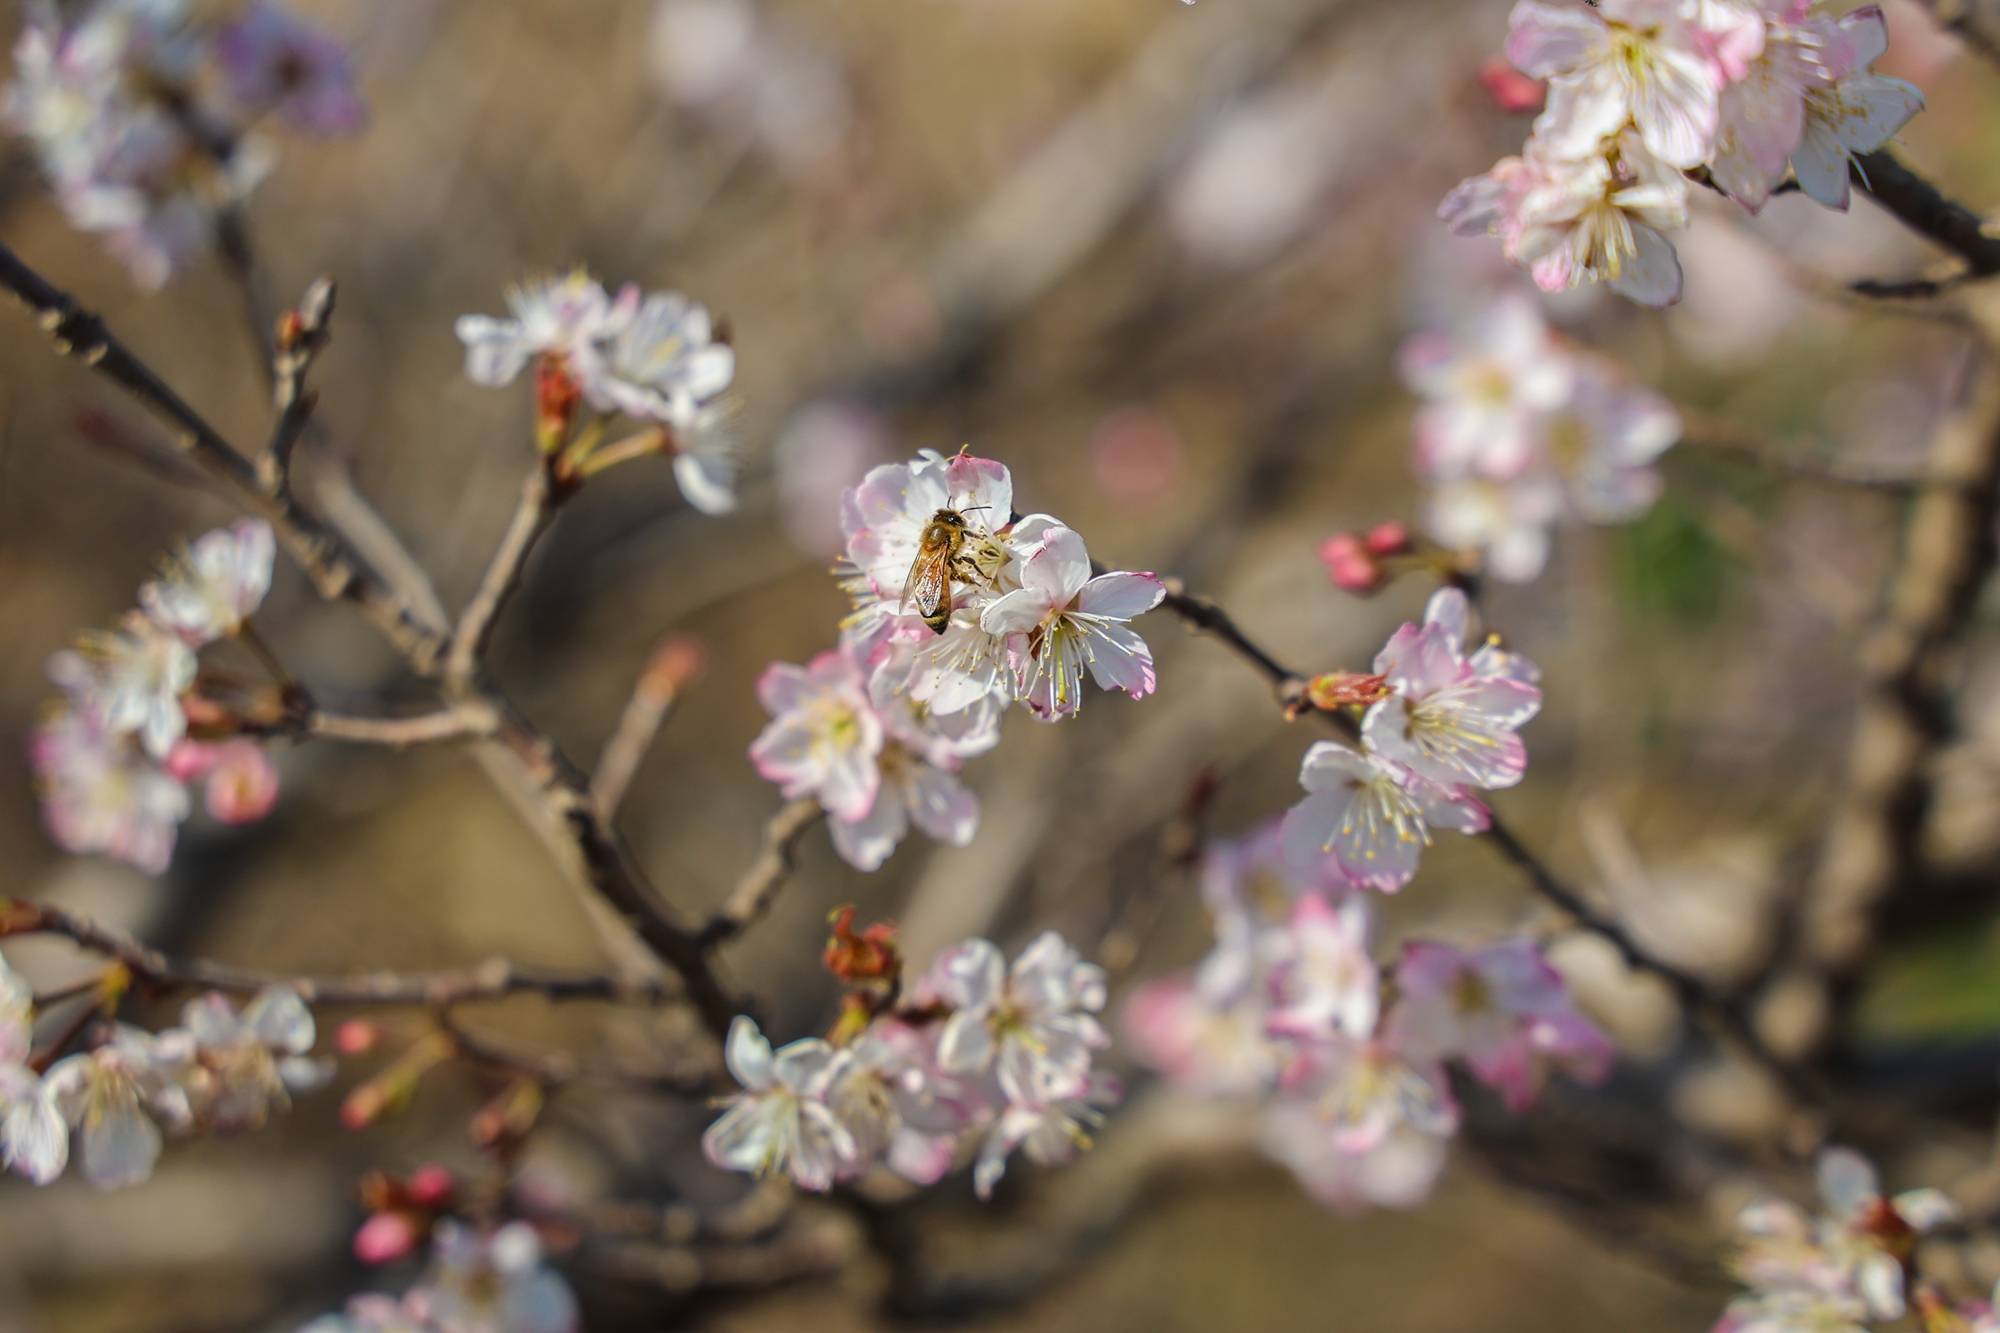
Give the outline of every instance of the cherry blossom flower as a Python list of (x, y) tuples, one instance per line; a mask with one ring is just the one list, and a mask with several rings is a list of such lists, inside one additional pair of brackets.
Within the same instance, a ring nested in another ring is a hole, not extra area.
[(732, 1024), (725, 1047), (725, 1063), (744, 1091), (729, 1099), (727, 1111), (703, 1134), (703, 1149), (709, 1160), (722, 1169), (755, 1174), (782, 1173), (803, 1189), (822, 1193), (848, 1170), (859, 1154), (853, 1135), (825, 1102), (836, 1052), (817, 1037), (796, 1040), (775, 1053), (752, 1019), (739, 1016)]
[(161, 629), (140, 614), (129, 614), (120, 630), (86, 636), (75, 651), (56, 654), (47, 667), (50, 678), (68, 694), (77, 711), (90, 713), (110, 736), (134, 735), (149, 756), (163, 759), (187, 731), (182, 698), (192, 686), (197, 668), (195, 656), (180, 638)]
[(1095, 1015), (1104, 1007), (1107, 986), (1101, 969), (1085, 961), (1054, 931), (1041, 934), (1008, 967), (998, 947), (977, 938), (949, 950), (933, 964), (928, 985), (937, 998), (954, 1009), (939, 1039), (938, 1062), (945, 1071), (963, 1077), (993, 1070), (1009, 1103), (1041, 1107), (1082, 1095), (1089, 1081), (1092, 1052), (1110, 1044)]
[(205, 534), (170, 557), (160, 578), (141, 586), (138, 603), (158, 627), (178, 634), (193, 648), (236, 635), (265, 598), (271, 584), (276, 541), (269, 524), (260, 519), (251, 519)]
[(276, 111), (296, 129), (321, 135), (358, 131), (367, 119), (346, 51), (341, 44), (279, 5), (263, 0), (253, 0), (244, 15), (217, 35), (215, 48), (230, 99), (249, 116)]
[(1533, 581), (1546, 566), (1551, 548), (1550, 529), (1564, 510), (1561, 486), (1547, 472), (1535, 472), (1504, 480), (1472, 477), (1444, 481), (1431, 488), (1424, 500), (1424, 526), (1440, 545), (1480, 553), (1483, 569), (1502, 581), (1518, 583)]
[(1150, 649), (1125, 623), (1160, 604), (1165, 587), (1152, 574), (1119, 572), (1092, 576), (1090, 560), (1080, 537), (1067, 527), (1055, 526), (1045, 532), (1038, 547), (1022, 561), (1021, 587), (999, 597), (981, 613), (980, 628), (989, 634), (1006, 635), (1015, 664), (1020, 697), (1036, 716), (1048, 721), (1076, 712), (1081, 706), (1085, 667), (1101, 689), (1120, 689), (1136, 699), (1151, 693), (1156, 682)]
[[(248, 91), (253, 62), (268, 56), (260, 77), (291, 79), (289, 110), (359, 115), (350, 85), (341, 104), (327, 77), (342, 57), (321, 37), (308, 49), (295, 39), (283, 60), (269, 47), (281, 24), (297, 39), (304, 27), (266, 4), (238, 25), (215, 25), (201, 6), (145, 0), (90, 0), (78, 5), (31, 4), (15, 50), (15, 78), (6, 95), (5, 118), (30, 140), (72, 225), (100, 235), (143, 287), (158, 287), (189, 259), (213, 244), (218, 213), (245, 200), (271, 168), (274, 155), (265, 141), (251, 134), (251, 120), (267, 108), (209, 94), (214, 89)], [(322, 120), (315, 129), (351, 128)]]
[(280, 790), (279, 776), (264, 746), (248, 739), (238, 739), (210, 747), (205, 769), (204, 806), (210, 817), (223, 824), (237, 825), (255, 822), (266, 817), (275, 806)]
[(1887, 26), (1879, 7), (1869, 6), (1849, 12), (1835, 22), (1840, 35), (1850, 44), (1844, 68), (1831, 83), (1810, 87), (1805, 94), (1803, 135), (1790, 160), (1801, 190), (1826, 207), (1845, 210), (1850, 198), (1849, 175), (1857, 155), (1880, 149), (1925, 106), (1922, 92), (1906, 81), (1872, 73), (1870, 67), (1887, 49)]
[(1649, 153), (1671, 167), (1692, 168), (1706, 160), (1717, 125), (1719, 80), (1709, 58), (1704, 34), (1682, 16), (1682, 0), (1601, 0), (1593, 6), (1549, 0), (1519, 0), (1510, 17), (1509, 58), (1524, 74), (1549, 80), (1547, 106), (1535, 123), (1535, 134), (1553, 154), (1572, 158), (1586, 156), (1630, 122)]
[(1342, 1148), (1313, 1104), (1283, 1098), (1264, 1107), (1259, 1118), (1260, 1141), (1267, 1155), (1290, 1170), (1310, 1197), (1331, 1208), (1348, 1213), (1374, 1207), (1410, 1208), (1427, 1199), (1447, 1159), (1449, 1140), (1400, 1124), (1371, 1148), (1357, 1152)]
[(485, 1233), (446, 1219), (437, 1226), (432, 1263), (420, 1287), (421, 1306), (433, 1326), (443, 1330), (479, 1330), (483, 1333), (573, 1333), (582, 1326), (575, 1295), (561, 1276), (544, 1263), (540, 1238), (530, 1224), (515, 1221)]
[(69, 1156), (69, 1130), (48, 1081), (38, 1077), (23, 1063), (0, 1063), (0, 1157), (7, 1167), (38, 1185), (49, 1184), (64, 1174)]
[(1742, 74), (1722, 90), (1717, 144), (1710, 166), (1716, 184), (1752, 211), (1759, 209), (1785, 175), (1791, 155), (1798, 149), (1805, 130), (1805, 104), (1809, 91), (1830, 84), (1837, 72), (1833, 66), (1852, 59), (1836, 26), (1823, 18), (1793, 22), (1805, 6), (1797, 0), (1759, 0), (1757, 7), (1764, 26), (1761, 49)]
[(1754, 1316), (1788, 1308), (1851, 1311), (1854, 1319), (1898, 1320), (1905, 1312), (1903, 1253), (1911, 1239), (1955, 1218), (1958, 1210), (1948, 1197), (1935, 1189), (1919, 1189), (1884, 1198), (1874, 1169), (1859, 1153), (1836, 1146), (1821, 1152), (1815, 1167), (1822, 1208), (1818, 1217), (1809, 1217), (1793, 1204), (1775, 1200), (1752, 1204), (1738, 1217), (1739, 1246), (1731, 1267), (1757, 1294), (1730, 1307)]
[(1607, 1038), (1576, 1010), (1565, 983), (1531, 940), (1512, 940), (1467, 953), (1441, 943), (1420, 940), (1406, 945), (1396, 972), (1398, 1002), (1388, 1021), (1389, 1040), (1416, 1060), (1461, 1059), (1478, 1080), (1499, 1092), (1510, 1109), (1519, 1112), (1533, 1105), (1552, 1067), (1590, 1083), (1603, 1078), (1615, 1054)]
[(1433, 1058), (1413, 1056), (1394, 1043), (1327, 1033), (1325, 1039), (1302, 1045), (1283, 1079), (1287, 1095), (1312, 1106), (1326, 1134), (1330, 1134), (1334, 1145), (1344, 1152), (1363, 1153), (1380, 1146), (1394, 1131), (1405, 1126), (1427, 1136), (1446, 1138), (1456, 1132), (1459, 1113), (1442, 1066)]
[(1122, 1095), (1116, 1081), (1104, 1075), (1092, 1075), (1074, 1093), (1035, 1103), (1015, 1102), (1001, 1112), (979, 1148), (973, 1172), (975, 1194), (982, 1200), (988, 1200), (1005, 1172), (1008, 1158), (1017, 1150), (1039, 1165), (1064, 1165), (1091, 1146), (1091, 1134), (1103, 1120), (1103, 1110)]
[(964, 454), (948, 458), (926, 449), (910, 464), (885, 464), (870, 470), (860, 483), (842, 497), (842, 522), (849, 560), (870, 580), (879, 596), (900, 600), (910, 571), (917, 556), (923, 531), (939, 509), (953, 508), (967, 520), (966, 551), (970, 563), (988, 580), (1009, 554), (998, 536), (1012, 521), (1013, 487), (1010, 471), (998, 462)]
[(1562, 481), (1571, 509), (1590, 523), (1623, 522), (1647, 510), (1657, 498), (1662, 485), (1652, 463), (1682, 437), (1682, 421), (1669, 403), (1650, 391), (1632, 384), (1595, 360), (1583, 364), (1569, 401), (1549, 417), (1547, 434), (1549, 463)]
[(1268, 1004), (1257, 990), (1247, 987), (1227, 988), (1203, 982), (1213, 974), (1206, 967), (1197, 973), (1157, 978), (1134, 989), (1122, 1008), (1121, 1036), (1134, 1056), (1192, 1095), (1207, 1097), (1249, 1096), (1262, 1091), (1276, 1082), (1284, 1057), (1284, 1047), (1268, 1034)]
[(123, 1188), (141, 1183), (150, 1177), (163, 1143), (155, 1115), (178, 1127), (189, 1122), (188, 1099), (177, 1078), (184, 1056), (178, 1044), (121, 1024), (105, 1042), (91, 1051), (65, 1057), (48, 1070), (45, 1081), (54, 1106), (80, 1137), (82, 1170), (86, 1178), (99, 1189)]
[(1643, 305), (1661, 307), (1679, 300), (1683, 277), (1674, 248), (1664, 233), (1687, 224), (1687, 183), (1685, 178), (1627, 136), (1603, 156), (1550, 165), (1522, 196), (1509, 256), (1527, 266), (1537, 285), (1546, 291), (1563, 291), (1588, 282), (1601, 281)]
[(705, 404), (726, 391), (735, 375), (735, 353), (729, 345), (714, 340), (714, 327), (707, 308), (676, 292), (648, 294), (634, 315), (611, 335), (605, 356), (604, 375), (585, 388), (602, 408), (615, 408), (632, 417), (659, 422), (679, 430), (692, 426)]
[(292, 1093), (319, 1089), (332, 1075), (332, 1063), (308, 1057), (316, 1038), (313, 1016), (296, 992), (283, 986), (260, 991), (239, 1013), (224, 995), (211, 993), (189, 1003), (183, 1013), (182, 1026), (193, 1042), (194, 1061), (184, 1080), (194, 1118), (205, 1128), (232, 1131), (260, 1127), (272, 1111), (287, 1109)]
[(955, 1164), (959, 1135), (991, 1113), (978, 1089), (941, 1069), (937, 1057), (938, 1024), (916, 1027), (892, 1017), (877, 1017), (851, 1044), (837, 1051), (828, 1078), (825, 1101), (856, 1142), (856, 1155), (845, 1174), (857, 1175), (876, 1159), (913, 1184), (934, 1184)]
[(1336, 906), (1316, 895), (1299, 900), (1285, 929), (1271, 932), (1276, 941), (1275, 958), (1269, 965), (1274, 1004), (1268, 1020), (1270, 1031), (1294, 1036), (1316, 1037), (1337, 1032), (1362, 1039), (1374, 1032), (1380, 1005), (1379, 977), (1369, 952), (1373, 910), (1362, 897), (1348, 896)]
[(856, 823), (870, 816), (882, 784), (880, 760), (885, 740), (882, 724), (870, 702), (858, 668), (847, 653), (832, 651), (818, 655), (804, 668), (778, 662), (767, 668), (758, 681), (758, 696), (774, 719), (750, 746), (750, 756), (763, 778), (778, 783), (787, 797), (815, 795), (835, 819)]
[(549, 356), (568, 362), (579, 385), (595, 384), (603, 358), (598, 344), (617, 335), (633, 321), (640, 309), (641, 293), (635, 285), (622, 288), (615, 299), (583, 271), (575, 270), (564, 276), (525, 283), (507, 292), (510, 317), (462, 316), (456, 323), (456, 334), (467, 347), (467, 377), (485, 387), (500, 387), (512, 382), (535, 356)]
[(1374, 661), (1374, 672), (1386, 678), (1391, 693), (1370, 707), (1363, 721), (1363, 740), (1376, 753), (1437, 784), (1497, 788), (1515, 785), (1524, 776), (1528, 756), (1516, 731), (1538, 712), (1542, 696), (1536, 687), (1507, 678), (1480, 675), (1460, 653), (1464, 621), (1463, 594), (1436, 603), (1440, 618), (1402, 626)]
[(1286, 855), (1299, 866), (1330, 861), (1355, 885), (1394, 893), (1413, 877), (1421, 850), (1430, 844), (1433, 826), (1470, 833), (1483, 831), (1491, 823), (1486, 808), (1461, 787), (1439, 785), (1379, 755), (1357, 751), (1336, 742), (1318, 742), (1309, 749), (1302, 763), (1301, 780), (1309, 795), (1286, 815), (1283, 827)]
[(952, 773), (931, 764), (901, 746), (891, 746), (880, 756), (881, 782), (871, 808), (857, 820), (832, 820), (830, 830), (835, 847), (844, 860), (864, 872), (879, 869), (913, 824), (928, 835), (951, 846), (969, 846), (978, 825), (978, 800)]
[(71, 707), (37, 729), (30, 753), (41, 791), (44, 822), (52, 838), (67, 851), (79, 854), (107, 854), (151, 874), (162, 874), (170, 863), (179, 825), (189, 815), (189, 797), (184, 787), (122, 738), (111, 736), (92, 712)]
[(28, 1066), (33, 1040), (34, 1009), (32, 988), (0, 957), (0, 1157), (8, 1167), (39, 1185), (48, 1183), (61, 1175), (68, 1158), (68, 1130), (43, 1080)]
[(1493, 301), (1453, 334), (1423, 333), (1404, 342), (1399, 361), (1407, 385), (1427, 401), (1416, 417), (1418, 469), (1431, 476), (1461, 476), (1474, 473), (1503, 477), (1517, 475), (1540, 457), (1542, 416), (1569, 400), (1575, 361), (1556, 341), (1533, 298), (1517, 292)]

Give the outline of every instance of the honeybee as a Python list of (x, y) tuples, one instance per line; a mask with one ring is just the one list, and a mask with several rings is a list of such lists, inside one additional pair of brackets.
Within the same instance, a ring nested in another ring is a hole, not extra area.
[(953, 578), (979, 575), (978, 562), (968, 557), (966, 549), (972, 533), (964, 515), (977, 510), (959, 510), (947, 507), (938, 509), (920, 533), (917, 553), (905, 583), (900, 606), (913, 608), (935, 634), (943, 635), (953, 610), (952, 589)]

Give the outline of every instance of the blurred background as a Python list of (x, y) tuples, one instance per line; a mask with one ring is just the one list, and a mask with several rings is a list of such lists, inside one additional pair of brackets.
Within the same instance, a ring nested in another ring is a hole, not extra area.
[[(1408, 397), (1394, 373), (1398, 341), (1525, 285), (1486, 243), (1452, 241), (1432, 214), (1447, 189), (1518, 146), (1527, 118), (1499, 112), (1476, 75), (1505, 37), (1504, 0), (850, 0), (838, 5), (730, 0), (322, 0), (301, 6), (354, 46), (372, 121), (358, 138), (293, 145), (248, 210), (259, 265), (284, 300), (324, 272), (341, 288), (306, 479), (348, 471), (458, 605), (472, 590), (532, 459), (527, 386), (489, 392), (465, 380), (454, 318), (499, 310), (509, 283), (579, 263), (607, 282), (679, 288), (728, 318), (739, 357), (745, 503), (722, 520), (686, 508), (666, 467), (628, 467), (566, 508), (499, 629), (496, 674), (572, 754), (595, 755), (655, 644), (670, 634), (699, 641), (707, 669), (646, 760), (619, 823), (658, 884), (692, 910), (719, 902), (779, 799), (748, 765), (758, 670), (829, 647), (845, 603), (830, 577), (839, 492), (875, 463), (966, 443), (1013, 468), (1018, 508), (1060, 513), (1110, 565), (1181, 574), (1290, 664), (1358, 668), (1425, 594), (1411, 583), (1358, 602), (1330, 586), (1315, 549), (1332, 531), (1413, 514)], [(1488, 614), (1548, 672), (1529, 781), (1498, 804), (1573, 879), (1646, 889), (1632, 909), (1661, 950), (1723, 971), (1758, 950), (1751, 910), (1799, 873), (1839, 786), (1858, 644), (1898, 538), (1898, 494), (1795, 479), (1692, 445), (1666, 457), (1667, 498), (1630, 527), (1567, 532), (1539, 583), (1492, 589)], [(1313, 1205), (1279, 1169), (1245, 1156), (1152, 1188), (1060, 1280), (995, 1314), (993, 1327), (1031, 1329), (1683, 1330), (1707, 1327), (1728, 1288), (1467, 1147), (1423, 1208), (1347, 1218)], [(9, 894), (52, 899), (169, 948), (286, 970), (447, 966), (491, 956), (590, 966), (599, 946), (553, 863), (468, 756), (279, 746), (285, 796), (272, 819), (244, 830), (192, 821), (167, 876), (60, 854), (41, 829), (26, 760), (0, 765), (0, 851)], [(781, 1040), (826, 1026), (837, 991), (815, 962), (832, 906), (901, 921), (912, 960), (974, 932), (1014, 945), (1047, 926), (1087, 943), (1158, 873), (1160, 834), (1204, 772), (1220, 778), (1210, 831), (1241, 834), (1294, 801), (1303, 735), (1238, 660), (1156, 615), (1157, 697), (1096, 696), (1073, 726), (1010, 719), (1005, 744), (967, 774), (985, 803), (979, 839), (963, 851), (911, 839), (878, 875), (850, 871), (815, 832), (776, 911), (724, 959)], [(336, 1093), (309, 1098), (251, 1139), (171, 1145), (154, 1182), (122, 1195), (0, 1181), (0, 1327), (38, 1330), (287, 1329), (385, 1277), (347, 1258), (363, 1170), (477, 1162), (464, 1125), (495, 1085), (445, 1070), (398, 1116), (362, 1135), (338, 1127)], [(1910, 469), (1966, 363), (1956, 330), (1818, 299), (1816, 280), (1914, 273), (1926, 252), (1862, 199), (1846, 217), (1780, 196), (1759, 220), (1707, 197), (1682, 244), (1687, 300), (1663, 315), (1585, 294), (1548, 303), (1559, 327), (1696, 413), (1807, 455)], [(152, 426), (13, 315), (0, 320), (0, 755), (20, 756), (48, 695), (47, 655), (123, 610), (161, 550), (234, 515), (199, 485), (146, 472), (103, 439)], [(1867, 1033), (1887, 1043), (1991, 1032), (2000, 1016), (2000, 928), (1978, 891), (2000, 851), (2000, 737), (1991, 654), (1975, 656), (1929, 852), (1969, 890), (1895, 939), (1862, 1004)], [(0, 238), (97, 311), (235, 440), (261, 439), (270, 413), (234, 283), (213, 259), (150, 295), (62, 219), (18, 147), (0, 173)], [(570, 1105), (525, 1169), (576, 1195), (729, 1194), (690, 1150), (706, 1113), (589, 1104)], [(2000, 80), (1895, 0), (1887, 71), (1917, 81), (1931, 104), (1902, 139), (1912, 161), (1972, 203), (2000, 193)], [(693, 1297), (638, 1274), (574, 1274), (593, 1328), (872, 1328), (878, 1292), (866, 1278)], [(427, 699), (352, 613), (324, 606), (283, 562), (261, 631), (330, 708), (386, 713)], [(1480, 847), (1443, 841), (1391, 920), (1471, 933), (1533, 922), (1538, 908)], [(1639, 1059), (1662, 1052), (1666, 1020), (1583, 941), (1557, 959)], [(1034, 1172), (981, 1215), (961, 1174), (942, 1186), (933, 1224), (978, 1256), (997, 1224), (1033, 1218)], [(579, 1047), (646, 1036), (523, 1001), (478, 1021)], [(1206, 947), (1199, 904), (1181, 887), (1128, 975), (1185, 965)], [(1725, 1083), (1691, 1092), (1689, 1113), (1728, 1126), (1741, 1091)], [(74, 974), (73, 955), (28, 943), (8, 955), (37, 978)]]

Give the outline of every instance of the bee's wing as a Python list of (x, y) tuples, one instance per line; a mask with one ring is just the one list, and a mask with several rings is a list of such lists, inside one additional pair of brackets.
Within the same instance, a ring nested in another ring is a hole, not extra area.
[(935, 552), (921, 552), (913, 563), (902, 594), (899, 610), (913, 607), (920, 616), (928, 620), (939, 615), (941, 610), (948, 615), (950, 602), (950, 552), (942, 549)]

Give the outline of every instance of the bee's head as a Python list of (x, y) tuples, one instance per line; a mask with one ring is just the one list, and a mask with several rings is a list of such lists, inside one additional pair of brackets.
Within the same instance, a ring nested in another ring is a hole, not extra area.
[(950, 508), (941, 508), (935, 514), (932, 523), (940, 523), (958, 529), (965, 529), (969, 526), (963, 512)]

